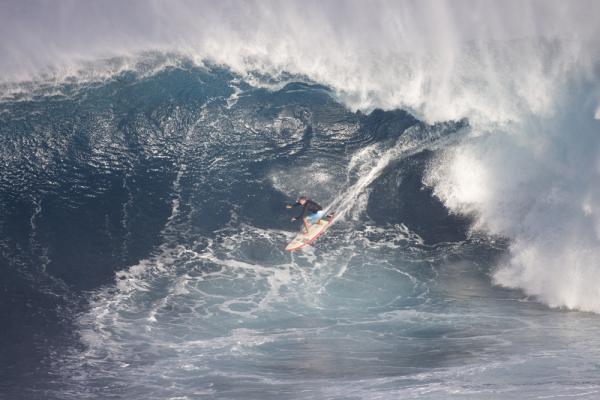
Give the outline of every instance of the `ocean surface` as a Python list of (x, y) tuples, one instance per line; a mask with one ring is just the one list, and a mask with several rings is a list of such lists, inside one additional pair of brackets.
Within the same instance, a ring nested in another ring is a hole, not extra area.
[[(472, 132), (468, 119), (429, 124), (402, 110), (352, 112), (327, 87), (298, 76), (279, 77), (261, 85), (224, 67), (183, 63), (148, 73), (133, 68), (97, 82), (64, 82), (58, 85), (35, 86), (4, 97), (0, 105), (0, 316), (0, 399), (538, 399), (561, 398), (593, 399), (600, 398), (600, 318), (597, 314), (551, 308), (520, 291), (494, 285), (492, 274), (508, 255), (510, 240), (471, 229), (471, 217), (448, 211), (423, 178), (435, 154)], [(338, 214), (333, 226), (311, 248), (290, 254), (283, 249), (300, 228), (284, 205), (303, 193)]]

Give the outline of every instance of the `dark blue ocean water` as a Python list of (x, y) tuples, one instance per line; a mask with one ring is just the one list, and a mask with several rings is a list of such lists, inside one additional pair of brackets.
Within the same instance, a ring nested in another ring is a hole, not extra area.
[[(248, 79), (216, 66), (201, 68), (184, 64), (154, 73), (124, 72), (102, 82), (33, 86), (0, 102), (0, 317), (0, 398), (13, 399), (329, 399), (464, 398), (487, 399), (560, 397), (595, 398), (600, 395), (598, 317), (593, 314), (552, 310), (525, 297), (522, 293), (492, 286), (490, 275), (506, 254), (507, 240), (469, 233), (469, 218), (450, 214), (421, 181), (430, 157), (469, 130), (468, 121), (451, 121), (431, 127), (403, 111), (350, 112), (323, 86), (294, 77), (270, 81), (267, 88), (249, 84)], [(299, 228), (284, 205), (304, 193), (339, 215), (328, 233), (307, 251), (291, 254), (282, 250)]]

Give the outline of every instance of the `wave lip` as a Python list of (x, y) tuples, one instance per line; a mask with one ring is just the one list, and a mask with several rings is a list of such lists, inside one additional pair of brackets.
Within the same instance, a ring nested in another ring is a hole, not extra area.
[(472, 229), (510, 238), (509, 256), (498, 267), (493, 277), (495, 283), (506, 287), (522, 289), (525, 293), (551, 306), (588, 311), (600, 312), (600, 292), (596, 284), (600, 271), (600, 196), (597, 184), (600, 174), (600, 150), (599, 123), (594, 118), (594, 91), (598, 81), (564, 84), (553, 101), (557, 104), (555, 113), (548, 115), (531, 114), (500, 129), (484, 131), (441, 153), (431, 165), (425, 181), (434, 188), (434, 192), (451, 211), (471, 215), (474, 221)]

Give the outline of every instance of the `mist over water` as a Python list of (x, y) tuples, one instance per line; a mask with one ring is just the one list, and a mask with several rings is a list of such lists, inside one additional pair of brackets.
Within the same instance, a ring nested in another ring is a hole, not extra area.
[[(593, 1), (204, 2), (13, 2), (0, 3), (0, 172), (2, 313), (9, 326), (2, 334), (0, 394), (15, 398), (487, 398), (570, 396), (593, 399), (600, 390), (597, 374), (600, 259), (600, 41), (600, 3)], [(289, 254), (281, 250), (296, 232), (283, 205), (299, 194), (308, 194), (338, 214), (331, 231), (305, 252)]]

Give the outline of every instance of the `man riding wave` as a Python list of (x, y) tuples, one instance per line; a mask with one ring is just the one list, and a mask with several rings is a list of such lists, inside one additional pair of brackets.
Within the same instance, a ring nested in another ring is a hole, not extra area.
[[(303, 211), (296, 217), (292, 217), (291, 221), (295, 221), (298, 219), (302, 218), (304, 225), (305, 233), (308, 233), (310, 226), (319, 222), (325, 215), (322, 207), (314, 201), (309, 199), (305, 196), (301, 196), (296, 203), (285, 205), (289, 209), (294, 207), (301, 206)], [(331, 220), (332, 215), (327, 215), (327, 219)]]

